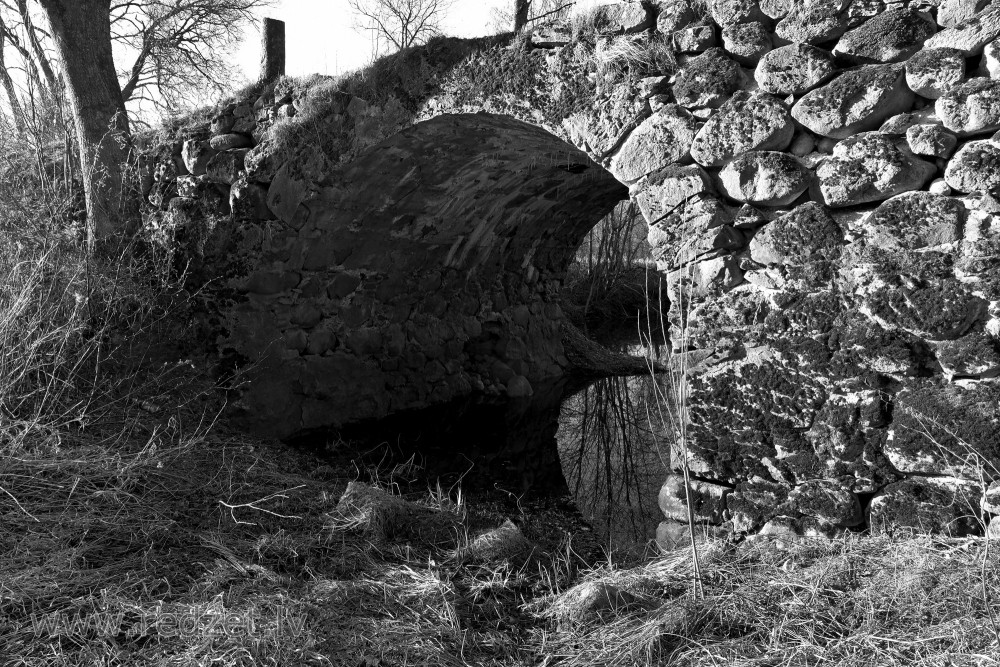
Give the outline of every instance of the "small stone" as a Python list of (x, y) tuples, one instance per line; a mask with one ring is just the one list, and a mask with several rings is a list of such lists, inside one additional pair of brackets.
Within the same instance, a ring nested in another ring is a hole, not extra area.
[(238, 219), (261, 220), (271, 220), (276, 218), (267, 206), (267, 188), (257, 183), (250, 183), (244, 178), (240, 178), (231, 185), (229, 201), (232, 213)]
[[(690, 485), (690, 494), (692, 502), (693, 517), (695, 521), (717, 523), (721, 522), (725, 508), (725, 499), (730, 491), (729, 487), (704, 481), (693, 480)], [(688, 516), (687, 495), (685, 488), (683, 475), (675, 473), (668, 476), (661, 488), (658, 497), (658, 504), (666, 519), (686, 523)]]
[(704, 166), (710, 167), (721, 166), (742, 153), (751, 150), (784, 150), (789, 144), (794, 133), (794, 125), (787, 106), (775, 97), (764, 93), (748, 93), (740, 91), (734, 94), (705, 124), (697, 133), (691, 147), (691, 154), (695, 161)]
[(918, 51), (926, 39), (934, 34), (936, 27), (932, 21), (909, 9), (897, 9), (884, 12), (842, 36), (833, 51), (834, 55), (855, 64), (902, 62)]
[(958, 150), (945, 169), (944, 180), (952, 188), (960, 192), (969, 193), (981, 191), (992, 191), (1000, 187), (1000, 145), (990, 140), (969, 141)]
[(706, 107), (711, 108), (718, 108), (736, 92), (743, 85), (743, 74), (738, 64), (727, 56), (721, 49), (713, 48), (693, 58), (682, 67), (675, 80), (673, 91), (678, 104), (688, 108)]
[(956, 136), (939, 125), (933, 124), (923, 124), (910, 127), (907, 131), (906, 138), (909, 148), (914, 154), (932, 156), (946, 159), (952, 155), (957, 145), (958, 140)]
[(672, 33), (672, 40), (676, 51), (682, 53), (702, 53), (712, 48), (717, 47), (718, 43), (714, 26), (710, 25), (694, 25)]
[(223, 151), (244, 148), (249, 148), (253, 146), (253, 141), (250, 137), (240, 134), (231, 133), (214, 136), (210, 139), (210, 144), (211, 148), (217, 151)]
[(772, 49), (772, 42), (770, 34), (761, 22), (735, 24), (724, 29), (722, 35), (724, 49), (740, 64), (747, 67), (755, 67), (761, 58)]
[(460, 549), (458, 554), (461, 559), (479, 563), (497, 565), (503, 563), (509, 563), (516, 566), (522, 566), (531, 556), (535, 549), (533, 545), (525, 536), (519, 527), (507, 518), (500, 527), (482, 534), (471, 540), (469, 544)]
[(831, 2), (827, 0), (803, 0), (792, 3), (789, 13), (776, 24), (775, 33), (784, 40), (791, 43), (818, 44), (830, 41), (842, 35), (848, 29), (848, 20), (840, 2)]
[(952, 193), (952, 189), (943, 178), (939, 178), (932, 181), (928, 187), (928, 192), (932, 194), (943, 196), (947, 196)]
[(677, 162), (688, 156), (697, 131), (697, 122), (688, 111), (677, 105), (665, 105), (632, 132), (612, 159), (610, 171), (622, 182), (633, 182), (672, 163)]
[(757, 151), (750, 151), (744, 153), (724, 167), (719, 174), (721, 189), (727, 196), (740, 202), (765, 206), (783, 206), (791, 203), (809, 187), (811, 180), (811, 172), (792, 156), (781, 152)]
[(991, 4), (986, 9), (954, 26), (940, 32), (926, 40), (924, 44), (926, 48), (950, 48), (959, 50), (967, 57), (979, 55), (987, 44), (1000, 37), (1000, 5)]
[(834, 148), (833, 155), (818, 166), (816, 172), (823, 201), (827, 206), (840, 207), (884, 200), (903, 192), (920, 189), (936, 172), (935, 165), (915, 157), (897, 146), (887, 137), (877, 132), (866, 132), (842, 141)]
[(963, 81), (965, 77), (966, 65), (964, 55), (955, 49), (937, 48), (925, 48), (912, 56), (905, 64), (907, 86), (918, 95), (930, 99), (938, 99)]
[(992, 132), (1000, 128), (1000, 81), (986, 78), (973, 78), (953, 88), (938, 99), (935, 104), (935, 112), (946, 128), (962, 136), (967, 136)]
[(865, 130), (877, 128), (886, 118), (910, 109), (914, 94), (905, 86), (905, 74), (903, 66), (898, 64), (882, 65), (868, 65), (842, 74), (829, 83), (804, 95), (792, 108), (792, 116), (809, 129), (817, 134), (833, 138), (843, 139)]
[(984, 48), (983, 56), (980, 65), (979, 71), (982, 75), (987, 76), (993, 79), (1000, 79), (1000, 39), (993, 41)]
[(815, 47), (803, 44), (793, 44), (777, 48), (762, 56), (755, 71), (754, 77), (761, 89), (772, 94), (783, 96), (788, 95), (801, 95), (817, 87), (834, 76), (836, 69), (831, 55), (827, 52)]
[(904, 136), (909, 128), (915, 125), (924, 124), (941, 124), (932, 107), (926, 107), (926, 108), (915, 112), (898, 114), (891, 117), (882, 124), (878, 131), (883, 134), (902, 137)]
[[(980, 505), (984, 512), (992, 514), (1000, 514), (1000, 481), (994, 481), (989, 484), (982, 498)], [(1000, 532), (995, 536), (1000, 538)], [(997, 527), (1000, 528), (1000, 521)]]
[(803, 157), (811, 153), (815, 149), (816, 145), (815, 137), (807, 132), (803, 132), (795, 136), (788, 150), (793, 155), (797, 157)]

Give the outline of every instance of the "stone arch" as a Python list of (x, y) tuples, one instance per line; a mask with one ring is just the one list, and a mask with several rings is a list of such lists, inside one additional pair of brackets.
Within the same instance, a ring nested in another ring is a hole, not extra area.
[(628, 193), (627, 188), (582, 152), (541, 128), (506, 116), (481, 113), (443, 115), (402, 130), (353, 160), (311, 180), (290, 164), (280, 170), (269, 190), (269, 203), (280, 219), (234, 241), (250, 269), (229, 283), (238, 296), (223, 314), (227, 334), (222, 345), (251, 366), (235, 408), (249, 428), (282, 437), (435, 404), (475, 391), (524, 396), (534, 384), (561, 375), (568, 366), (561, 340), (563, 317), (558, 300), (559, 283), (583, 236)]

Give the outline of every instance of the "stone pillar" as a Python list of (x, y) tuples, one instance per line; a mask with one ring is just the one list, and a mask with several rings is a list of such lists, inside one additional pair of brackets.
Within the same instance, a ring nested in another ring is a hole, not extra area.
[(285, 25), (284, 21), (269, 18), (265, 18), (263, 25), (262, 52), (261, 81), (272, 81), (285, 74)]

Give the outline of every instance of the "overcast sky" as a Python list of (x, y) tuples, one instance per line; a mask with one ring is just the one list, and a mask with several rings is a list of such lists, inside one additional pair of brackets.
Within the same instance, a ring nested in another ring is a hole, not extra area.
[[(333, 75), (362, 67), (370, 61), (372, 47), (368, 35), (360, 34), (353, 28), (354, 18), (346, 0), (279, 0), (274, 7), (261, 13), (261, 19), (264, 15), (286, 21), (286, 67), (288, 75), (297, 76), (316, 73)], [(448, 35), (468, 37), (490, 34), (491, 9), (497, 6), (509, 4), (512, 0), (456, 0), (446, 16), (444, 31)], [(260, 37), (259, 28), (247, 32), (245, 42), (237, 57), (247, 79), (255, 79), (259, 71)]]

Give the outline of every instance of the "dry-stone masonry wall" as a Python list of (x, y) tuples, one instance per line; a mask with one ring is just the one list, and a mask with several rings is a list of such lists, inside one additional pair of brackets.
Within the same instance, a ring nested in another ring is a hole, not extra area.
[[(699, 480), (697, 516), (708, 524), (775, 534), (828, 535), (867, 524), (875, 528), (901, 526), (958, 534), (978, 530), (1000, 506), (1000, 217), (1000, 4), (971, 0), (710, 0), (707, 6), (682, 0), (601, 7), (585, 21), (537, 28), (528, 41), (476, 56), (422, 106), (418, 119), (430, 119), (372, 149), (373, 122), (392, 128), (392, 100), (374, 108), (348, 95), (329, 108), (321, 140), (305, 133), (280, 147), (281, 127), (294, 127), (309, 99), (278, 91), (219, 109), (211, 128), (155, 158), (150, 198), (166, 208), (163, 227), (189, 230), (186, 240), (226, 282), (233, 298), (223, 312), (224, 345), (263, 365), (242, 404), (258, 426), (280, 434), (439, 400), (467, 391), (526, 392), (531, 382), (561, 370), (556, 289), (567, 246), (622, 193), (583, 153), (624, 183), (650, 224), (649, 240), (661, 270), (688, 295), (672, 316), (672, 343), (691, 366), (690, 464)], [(676, 532), (678, 484), (671, 478), (661, 494), (664, 537)], [(237, 223), (220, 223), (209, 233), (189, 220), (229, 206)], [(607, 78), (601, 64), (623, 62), (643, 76)], [(482, 110), (514, 116), (549, 132), (495, 116), (447, 116)], [(428, 262), (412, 268), (405, 264), (412, 250), (428, 250)], [(554, 135), (573, 142), (583, 154), (552, 143)], [(421, 174), (408, 194), (409, 163)], [(337, 151), (313, 149), (333, 135)], [(573, 104), (575, 91), (587, 92), (587, 104)], [(476, 69), (510, 76), (471, 76)]]

